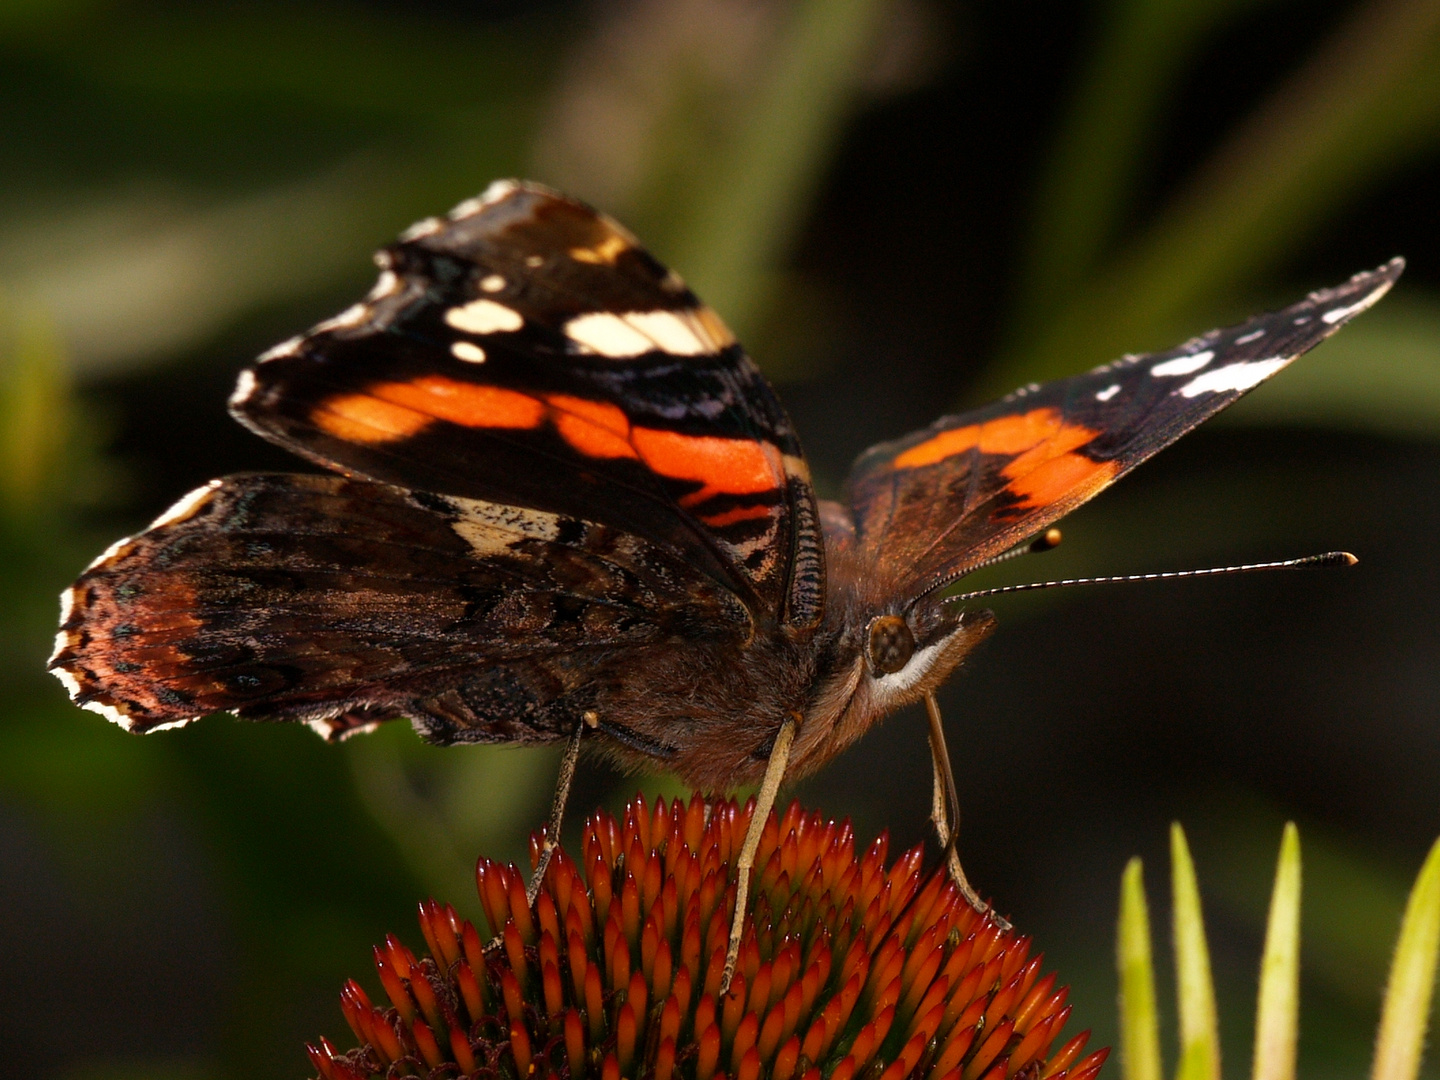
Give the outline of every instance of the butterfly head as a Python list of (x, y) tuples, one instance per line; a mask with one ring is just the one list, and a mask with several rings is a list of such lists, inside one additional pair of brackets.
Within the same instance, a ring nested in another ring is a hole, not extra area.
[(869, 708), (880, 714), (912, 702), (943, 682), (970, 651), (992, 630), (996, 622), (989, 611), (961, 611), (928, 597), (921, 597), (902, 612), (880, 614), (870, 619), (864, 631), (865, 676), (861, 690)]

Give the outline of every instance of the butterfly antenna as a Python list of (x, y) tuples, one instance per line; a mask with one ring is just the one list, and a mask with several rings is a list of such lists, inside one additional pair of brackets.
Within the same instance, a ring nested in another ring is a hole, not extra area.
[(1352, 554), (1341, 550), (1287, 560), (1208, 568), (1126, 575), (1077, 578), (1017, 584), (975, 591), (948, 597), (945, 602), (962, 602), (996, 595), (1081, 585), (1155, 581), (1261, 571), (1327, 567), (1354, 566), (1359, 560)]
[(966, 572), (969, 573), (1003, 563), (1024, 555), (1042, 553), (1058, 547), (1063, 538), (1060, 528), (1052, 527), (1033, 539), (981, 562)]

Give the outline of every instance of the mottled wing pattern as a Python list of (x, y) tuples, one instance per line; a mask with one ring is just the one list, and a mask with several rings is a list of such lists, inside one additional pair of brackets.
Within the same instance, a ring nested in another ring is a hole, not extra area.
[(537, 186), (504, 181), (442, 218), (423, 221), (377, 257), (384, 272), (366, 301), (269, 352), (241, 378), (231, 409), (251, 429), (330, 468), (412, 488), (539, 509), (625, 529), (678, 554), (741, 598), (759, 620), (809, 627), (818, 623), (823, 603), (823, 562), (813, 492), (797, 438), (772, 389), (714, 313), (619, 226), (589, 207)]
[(160, 729), (224, 709), (254, 718), (302, 720), (333, 739), (383, 719), (408, 716), (434, 741), (534, 741), (570, 735), (593, 703), (605, 668), (621, 654), (675, 638), (720, 643), (742, 642), (753, 632), (749, 615), (734, 594), (641, 537), (560, 515), (335, 476), (252, 474), (212, 482), (187, 496), (143, 533), (112, 545), (63, 596), (62, 624), (51, 665), (79, 703), (136, 732)]
[(1381, 298), (1404, 269), (1398, 258), (1375, 271), (1358, 274), (1341, 286), (1316, 292), (1286, 309), (1204, 334), (1168, 352), (1127, 357), (1084, 374), (1019, 391), (985, 408), (941, 420), (900, 440), (875, 446), (860, 457), (850, 474), (849, 497), (862, 562), (874, 566), (878, 594), (922, 595), (1026, 539), (1095, 495), (1113, 481), (1289, 364)]

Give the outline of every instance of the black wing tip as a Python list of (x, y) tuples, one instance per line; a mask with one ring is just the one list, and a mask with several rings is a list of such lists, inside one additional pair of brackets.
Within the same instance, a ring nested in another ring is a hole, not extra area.
[(1380, 281), (1392, 284), (1401, 276), (1407, 265), (1405, 258), (1397, 255), (1375, 269), (1356, 272), (1345, 284), (1325, 292), (1337, 292), (1343, 290), (1357, 291), (1367, 285)]
[(465, 224), (475, 218), (495, 213), (523, 215), (538, 203), (560, 203), (590, 215), (606, 218), (597, 208), (584, 201), (543, 183), (513, 177), (494, 180), (479, 194), (461, 201), (444, 214), (421, 219), (400, 233), (395, 243), (377, 253), (377, 261), (382, 261), (387, 253), (415, 243), (423, 247), (434, 247), (435, 238), (444, 237), (452, 227)]
[(1285, 310), (1281, 315), (1298, 315), (1297, 324), (1306, 316), (1318, 314), (1324, 325), (1323, 336), (1327, 337), (1375, 304), (1388, 293), (1405, 269), (1405, 260), (1398, 256), (1373, 270), (1359, 272), (1342, 284), (1313, 292), (1302, 301)]

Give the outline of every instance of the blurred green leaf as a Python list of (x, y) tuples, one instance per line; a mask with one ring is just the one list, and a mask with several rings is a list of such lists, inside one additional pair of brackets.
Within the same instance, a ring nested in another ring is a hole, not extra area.
[(1419, 1073), (1436, 974), (1437, 956), (1440, 952), (1440, 840), (1436, 840), (1410, 894), (1394, 954), (1381, 1017), (1371, 1080), (1414, 1080)]
[(1298, 831), (1293, 823), (1286, 822), (1271, 897), (1260, 971), (1252, 1077), (1256, 1080), (1294, 1080), (1298, 1032), (1301, 887), (1301, 860)]
[(672, 245), (672, 261), (743, 338), (763, 315), (767, 280), (780, 264), (805, 221), (806, 208), (840, 137), (843, 122), (854, 103), (882, 14), (890, 7), (889, 0), (807, 0), (798, 6), (771, 62), (771, 69), (748, 103), (738, 133), (724, 154), (710, 164), (684, 227)]
[[(52, 6), (49, 19), (24, 21), (51, 29), (51, 33), (18, 33), (10, 42), (115, 93), (144, 93), (209, 103), (283, 101), (292, 112), (309, 108), (362, 116), (373, 123), (386, 116), (412, 124), (514, 99), (518, 91), (533, 90), (548, 69), (544, 61), (558, 27), (539, 19), (488, 20), (451, 13), (357, 5), (269, 2), (229, 5), (186, 3), (163, 5), (118, 2), (72, 3)], [(84, 16), (83, 31), (76, 33), (76, 16)]]
[[(28, 145), (26, 161), (0, 202), (0, 285), (20, 307), (49, 311), (77, 372), (87, 373), (165, 358), (194, 347), (255, 311), (369, 279), (369, 254), (418, 217), (442, 210), (519, 167), (556, 32), (540, 19), (485, 25), (469, 20), (384, 16), (349, 7), (264, 4), (237, 8), (191, 5), (159, 12), (129, 6), (86, 16), (82, 33), (66, 23), (13, 47), (32, 64), (51, 67), (57, 81), (71, 78), (70, 95), (25, 106), (36, 111), (0, 147), (15, 147), (29, 130), (76, 126), (74, 95), (135, 114), (145, 138), (117, 141), (98, 177), (68, 162), (69, 141)], [(224, 167), (227, 155), (269, 166), (258, 175)], [(154, 179), (157, 155), (169, 166), (162, 183)], [(223, 154), (213, 145), (217, 130), (228, 135)], [(271, 115), (276, 100), (289, 112)]]
[[(1348, 1006), (1369, 1012), (1383, 983), (1392, 944), (1392, 928), (1398, 924), (1405, 903), (1406, 882), (1403, 874), (1346, 840), (1314, 825), (1307, 827), (1305, 862), (1306, 898), (1302, 918), (1305, 972), (1327, 992)], [(1210, 893), (1227, 911), (1242, 916), (1258, 928), (1266, 918), (1265, 906), (1254, 884), (1262, 879), (1271, 858), (1270, 835), (1285, 821), (1278, 811), (1242, 793), (1228, 790), (1216, 795), (1203, 819), (1211, 853)]]
[(481, 852), (494, 859), (528, 865), (528, 854), (519, 839), (543, 820), (547, 807), (546, 794), (557, 772), (559, 752), (551, 748), (495, 746), (436, 747), (422, 742), (406, 723), (390, 723), (373, 733), (353, 738), (342, 748), (355, 776), (357, 790), (371, 814), (403, 854), (415, 874), (437, 898), (447, 900), (472, 919), (480, 915), (474, 882), (475, 862)]
[(1214, 989), (1196, 875), (1183, 830), (1178, 823), (1172, 823), (1171, 834), (1173, 924), (1180, 1040), (1180, 1058), (1177, 1069), (1177, 1080), (1220, 1080), (1220, 1051)]
[(1131, 352), (1163, 347), (1210, 324), (1201, 313), (1276, 264), (1348, 199), (1435, 143), (1440, 134), (1440, 5), (1430, 0), (1372, 0), (1362, 5), (1316, 54), (1281, 86), (1182, 189), (1134, 243), (1099, 269), (1057, 317), (1019, 325), (1011, 348), (989, 378), (988, 390), (1008, 390), (1018, 382), (1051, 378)]
[(57, 495), (53, 485), (70, 439), (70, 388), (64, 353), (52, 322), (38, 309), (14, 309), (0, 303), (0, 504), (12, 515), (29, 516), (35, 512), (41, 497)]
[(1023, 326), (1051, 317), (1053, 309), (1100, 261), (1114, 239), (1143, 172), (1154, 152), (1150, 139), (1177, 80), (1186, 72), (1185, 62), (1213, 30), (1264, 0), (1112, 0), (1104, 14), (1100, 41), (1090, 55), (1040, 183), (1037, 206), (1033, 216), (1029, 260), (1016, 322)]
[(1124, 1080), (1160, 1080), (1163, 1074), (1159, 1038), (1159, 1017), (1156, 999), (1151, 933), (1143, 880), (1143, 867), (1139, 858), (1131, 858), (1122, 876), (1120, 916), (1117, 937), (1117, 962), (1120, 979), (1120, 1026), (1121, 1058)]

